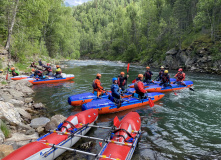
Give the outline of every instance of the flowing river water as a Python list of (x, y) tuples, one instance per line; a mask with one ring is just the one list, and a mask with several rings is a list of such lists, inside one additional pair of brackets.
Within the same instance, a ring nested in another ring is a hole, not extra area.
[[(177, 159), (221, 159), (221, 75), (216, 75), (186, 72), (186, 80), (190, 80), (194, 83), (193, 87), (195, 91), (191, 91), (188, 89), (177, 91), (177, 97), (173, 92), (167, 93), (160, 101), (156, 102), (154, 107), (145, 106), (124, 111), (105, 115), (100, 115), (97, 122), (98, 125), (107, 126), (112, 126), (112, 121), (116, 115), (121, 119), (130, 111), (137, 111), (142, 118), (142, 134), (133, 156), (131, 160), (144, 160), (149, 159), (154, 160)], [(110, 89), (112, 78), (117, 76), (122, 71), (126, 72), (127, 68), (127, 64), (116, 62), (88, 60), (78, 60), (74, 61), (63, 62), (67, 67), (61, 70), (65, 73), (75, 75), (74, 81), (61, 83), (37, 85), (33, 86), (35, 93), (34, 101), (41, 102), (46, 105), (48, 116), (52, 116), (56, 114), (61, 114), (67, 117), (81, 111), (81, 106), (74, 107), (69, 105), (67, 101), (68, 97), (75, 94), (92, 91), (92, 82), (98, 72), (102, 74), (101, 82), (105, 89)], [(145, 67), (136, 65), (130, 65), (128, 85), (138, 74), (145, 72)], [(70, 152), (66, 152), (57, 159), (93, 159), (95, 158), (83, 155), (76, 155)], [(87, 135), (103, 138), (107, 136), (108, 131), (103, 129), (93, 129), (89, 131)], [(93, 145), (90, 152), (97, 153), (101, 150), (98, 141), (93, 141)], [(82, 139), (72, 148), (78, 148), (80, 144), (92, 140)], [(176, 71), (169, 71), (171, 78), (175, 75)], [(155, 78), (159, 70), (153, 70)]]

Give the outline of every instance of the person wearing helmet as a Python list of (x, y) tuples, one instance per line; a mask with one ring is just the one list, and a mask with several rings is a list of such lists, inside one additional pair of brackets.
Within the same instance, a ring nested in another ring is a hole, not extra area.
[(117, 104), (117, 108), (120, 108), (121, 106), (121, 97), (120, 92), (119, 94), (120, 89), (118, 85), (118, 78), (115, 77), (113, 78), (112, 79), (113, 84), (111, 85), (112, 97), (110, 97), (110, 101), (111, 100)]
[(46, 67), (45, 65), (42, 66), (46, 69), (43, 71), (45, 71), (49, 72), (45, 75), (52, 76), (53, 76), (52, 70), (50, 64), (48, 62)]
[(130, 75), (124, 76), (126, 74), (123, 72), (122, 71), (118, 77), (117, 82), (119, 86), (122, 90), (123, 92), (125, 89), (125, 85), (127, 84), (127, 80), (129, 76)]
[(42, 72), (43, 71), (32, 69), (31, 71), (34, 73), (29, 77), (39, 78), (40, 79), (44, 79), (45, 77)]
[(184, 82), (183, 82), (185, 79), (185, 73), (184, 73), (182, 68), (181, 67), (178, 71), (178, 73), (174, 76), (176, 79), (176, 81), (172, 84), (176, 84), (175, 83), (179, 85), (184, 85), (185, 86)]
[(13, 77), (15, 76), (19, 76), (21, 74), (16, 70), (15, 69), (13, 66), (12, 68), (7, 70), (10, 70), (8, 71), (12, 73)]
[(165, 87), (170, 86), (170, 77), (168, 73), (168, 70), (165, 70), (163, 75), (161, 79), (161, 83), (158, 85), (162, 86), (163, 85)]
[(157, 79), (157, 81), (161, 81), (162, 77), (164, 74), (164, 66), (161, 66), (160, 69), (161, 69), (159, 73), (159, 75), (154, 79)]
[(145, 79), (143, 82), (145, 82), (149, 84), (149, 83), (153, 81), (151, 79), (153, 74), (150, 70), (150, 68), (148, 65), (146, 68), (146, 72), (142, 75), (146, 78)]
[(61, 74), (62, 72), (62, 71), (59, 65), (56, 65), (56, 72), (55, 77), (58, 78), (62, 78)]
[(120, 99), (120, 96), (118, 82), (118, 78), (114, 78), (116, 77), (112, 78), (112, 80), (113, 84), (111, 86), (112, 96), (117, 99)]
[(98, 73), (97, 72), (96, 79), (94, 79), (92, 85), (93, 89), (93, 93), (99, 97), (101, 95), (102, 95), (105, 90), (104, 89), (101, 85), (101, 80), (100, 82), (101, 76), (101, 75), (102, 74)]
[(136, 91), (136, 92), (139, 96), (140, 99), (144, 98), (144, 94), (148, 92), (144, 89), (144, 85), (142, 81), (143, 79), (143, 74), (139, 74), (138, 77), (137, 81), (134, 83), (134, 87)]

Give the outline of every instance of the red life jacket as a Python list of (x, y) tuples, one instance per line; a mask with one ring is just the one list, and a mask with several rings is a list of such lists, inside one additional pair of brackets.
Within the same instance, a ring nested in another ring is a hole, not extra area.
[(40, 76), (42, 75), (42, 71), (38, 70), (37, 75)]
[(48, 72), (52, 72), (52, 71), (51, 67), (47, 67), (46, 69)]
[(169, 82), (170, 78), (170, 76), (168, 74), (166, 75), (163, 74), (162, 78), (162, 82), (165, 83)]
[[(120, 86), (124, 86), (126, 82), (125, 78), (122, 83), (123, 84), (120, 84), (121, 80), (120, 82), (120, 77), (118, 77), (118, 81), (117, 81), (119, 86), (122, 85)], [(122, 78), (124, 78), (123, 76)]]
[(164, 74), (164, 70), (160, 70), (159, 75), (161, 78)]
[(17, 75), (19, 74), (14, 71), (12, 71), (12, 75), (15, 76), (19, 76)]
[[(134, 84), (134, 89), (135, 87), (136, 92), (140, 92), (144, 93), (147, 91), (145, 91), (143, 82), (139, 80), (137, 80)], [(140, 86), (142, 88), (139, 88), (139, 86)], [(141, 86), (139, 85), (143, 85)]]
[(146, 71), (145, 74), (145, 79), (148, 80), (146, 79), (151, 79), (152, 74), (151, 76), (150, 71)]
[(177, 72), (177, 77), (180, 81), (181, 80), (185, 77), (184, 74), (179, 72), (178, 74)]

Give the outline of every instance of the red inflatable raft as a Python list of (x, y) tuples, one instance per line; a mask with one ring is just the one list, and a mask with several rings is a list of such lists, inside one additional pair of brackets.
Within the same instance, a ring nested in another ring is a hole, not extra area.
[(103, 147), (99, 155), (103, 157), (104, 158), (97, 158), (97, 160), (109, 160), (113, 159), (124, 160), (129, 160), (131, 159), (141, 133), (141, 129), (140, 131), (141, 125), (141, 120), (139, 114), (136, 112), (131, 112), (125, 116), (119, 123), (116, 130), (112, 132), (111, 137), (108, 139), (112, 141), (107, 143), (103, 146)]
[(50, 160), (54, 159), (64, 152), (67, 150), (55, 148), (49, 145), (50, 144), (57, 145), (63, 147), (70, 147), (74, 145), (80, 138), (75, 134), (83, 135), (87, 133), (90, 129), (90, 128), (92, 128), (87, 125), (81, 125), (84, 124), (92, 124), (97, 120), (98, 116), (98, 111), (93, 109), (90, 110), (84, 111), (72, 116), (68, 117), (64, 122), (60, 124), (56, 130), (45, 135), (41, 137), (36, 141), (28, 144), (16, 150), (1, 160), (25, 160), (23, 159), (30, 160)]

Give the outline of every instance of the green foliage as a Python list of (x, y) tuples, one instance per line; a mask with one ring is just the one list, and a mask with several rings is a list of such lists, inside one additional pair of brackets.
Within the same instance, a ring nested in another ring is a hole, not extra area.
[(10, 135), (10, 131), (7, 126), (4, 122), (0, 120), (0, 128), (7, 139)]
[(8, 83), (5, 81), (1, 81), (2, 86), (3, 85), (6, 85)]

